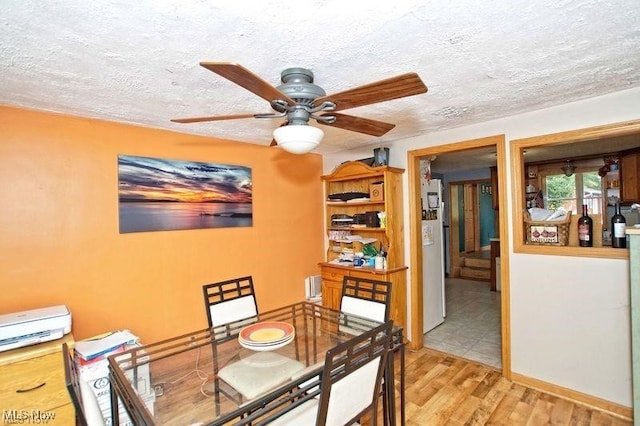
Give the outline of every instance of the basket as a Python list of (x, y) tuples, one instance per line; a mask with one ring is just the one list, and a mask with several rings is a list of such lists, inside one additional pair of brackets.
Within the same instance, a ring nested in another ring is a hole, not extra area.
[(526, 238), (526, 244), (539, 245), (567, 246), (569, 239), (571, 216), (571, 212), (568, 212), (566, 219), (558, 221), (532, 221), (529, 214), (525, 209), (524, 218)]

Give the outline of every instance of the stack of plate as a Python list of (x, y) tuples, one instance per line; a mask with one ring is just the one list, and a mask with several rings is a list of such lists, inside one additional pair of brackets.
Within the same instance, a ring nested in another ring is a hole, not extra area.
[(264, 321), (244, 327), (240, 332), (238, 338), (240, 345), (248, 349), (256, 351), (268, 351), (280, 348), (291, 342), (295, 336), (295, 330), (293, 326), (286, 322), (268, 321)]

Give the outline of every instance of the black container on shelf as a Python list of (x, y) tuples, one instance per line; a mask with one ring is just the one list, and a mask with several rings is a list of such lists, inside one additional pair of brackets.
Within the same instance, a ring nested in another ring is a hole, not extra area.
[(378, 215), (379, 211), (369, 211), (365, 213), (365, 219), (366, 227), (371, 227), (375, 228), (380, 227), (380, 221)]
[(389, 163), (389, 148), (384, 147), (386, 148), (375, 148), (374, 151), (374, 161), (373, 166), (387, 166)]
[(354, 214), (353, 217), (353, 224), (356, 225), (366, 225), (366, 215), (364, 214)]

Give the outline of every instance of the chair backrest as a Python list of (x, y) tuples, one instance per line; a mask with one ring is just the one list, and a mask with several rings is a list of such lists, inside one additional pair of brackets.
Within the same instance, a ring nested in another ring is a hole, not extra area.
[(258, 312), (252, 278), (251, 276), (247, 276), (214, 283), (203, 285), (203, 294), (209, 327), (214, 327), (223, 324), (256, 316)]
[(378, 326), (334, 347), (327, 351), (321, 382), (318, 413), (316, 425), (337, 425), (350, 424), (369, 410), (376, 416), (379, 392), (390, 346), (392, 327), (392, 320)]
[(82, 401), (82, 397), (80, 384), (80, 380), (76, 364), (73, 358), (66, 342), (62, 346), (62, 350), (65, 378), (65, 384), (76, 413), (76, 424), (84, 426), (88, 425), (84, 412)]
[(381, 281), (363, 278), (344, 276), (343, 281), (341, 304), (340, 310), (344, 312), (380, 322), (385, 322), (389, 320), (389, 309), (391, 298), (391, 282), (385, 281)]

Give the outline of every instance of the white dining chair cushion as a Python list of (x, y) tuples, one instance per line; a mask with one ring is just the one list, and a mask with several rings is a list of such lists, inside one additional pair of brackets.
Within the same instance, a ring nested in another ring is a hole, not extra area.
[(386, 308), (384, 303), (376, 302), (348, 296), (343, 296), (341, 302), (341, 306), (340, 310), (346, 313), (356, 315), (379, 322), (384, 322), (385, 318), (385, 312)]
[[(285, 425), (298, 426), (306, 426), (315, 425), (319, 406), (319, 401), (314, 398), (307, 401), (295, 408), (272, 421), (269, 424), (273, 426), (281, 426)], [(328, 422), (327, 425), (331, 425)]]
[(376, 391), (375, 387), (377, 375), (381, 358), (377, 357), (362, 367), (352, 372), (337, 382), (332, 385), (329, 398), (326, 423), (328, 425), (334, 425), (345, 424), (346, 421), (352, 419), (372, 403)]
[[(324, 366), (324, 360), (323, 362), (319, 362), (310, 366), (306, 367), (302, 370), (292, 375), (292, 380), (295, 380), (313, 371), (318, 370), (316, 371), (321, 371), (323, 366)], [(310, 379), (309, 382), (312, 380), (314, 379)]]
[[(324, 365), (324, 362), (321, 362), (305, 368), (292, 376), (292, 380), (295, 380), (305, 375), (312, 371), (318, 370), (322, 370), (322, 366)], [(303, 388), (312, 384), (315, 382), (319, 382), (319, 375), (317, 375), (299, 385), (299, 388)], [(318, 387), (316, 386), (312, 387), (306, 392), (312, 392)]]
[(226, 366), (219, 370), (219, 377), (248, 399), (252, 399), (260, 395), (265, 393), (279, 385), (290, 380), (293, 375), (305, 368), (304, 364), (290, 358), (274, 352), (258, 352)]
[[(286, 413), (282, 416), (268, 423), (273, 426), (282, 426), (286, 425), (295, 426), (308, 426), (316, 424), (317, 414), (319, 406), (319, 403), (317, 399), (312, 399), (297, 407), (293, 410)], [(360, 426), (360, 423), (355, 422), (350, 425), (353, 426)], [(327, 421), (326, 425), (331, 426), (333, 425)]]
[(227, 301), (211, 305), (209, 307), (213, 327), (243, 319), (257, 315), (255, 299), (253, 295), (248, 295)]

